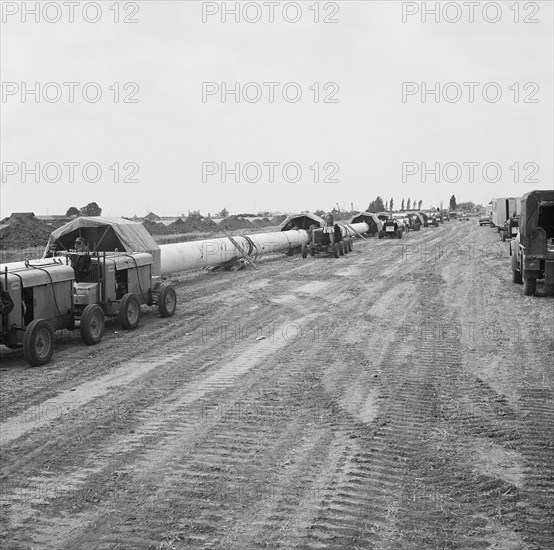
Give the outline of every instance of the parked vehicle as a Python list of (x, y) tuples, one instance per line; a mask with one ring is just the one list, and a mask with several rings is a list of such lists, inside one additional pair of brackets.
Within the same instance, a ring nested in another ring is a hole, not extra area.
[(512, 269), (513, 283), (523, 284), (524, 295), (531, 296), (535, 294), (537, 280), (543, 279), (546, 285), (554, 285), (554, 190), (536, 190), (523, 195), (521, 202), (521, 213), (519, 219), (519, 231), (515, 239), (511, 241)]

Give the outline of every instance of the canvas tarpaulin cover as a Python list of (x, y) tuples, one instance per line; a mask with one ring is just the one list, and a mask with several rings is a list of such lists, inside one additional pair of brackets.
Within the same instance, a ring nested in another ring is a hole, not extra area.
[(120, 218), (102, 217), (79, 217), (52, 232), (44, 254), (44, 258), (52, 254), (51, 250), (54, 245), (57, 251), (71, 250), (75, 248), (75, 241), (78, 236), (85, 239), (91, 252), (112, 252), (116, 250), (123, 252), (146, 252), (151, 254), (154, 259), (153, 274), (159, 276), (160, 268), (160, 249), (158, 245), (142, 224)]
[(297, 229), (301, 229), (308, 230), (313, 224), (317, 227), (322, 227), (325, 223), (323, 219), (317, 215), (308, 213), (302, 214), (295, 214), (289, 216), (279, 225), (280, 231), (287, 231)]
[(537, 228), (539, 219), (541, 203), (550, 203), (551, 207), (554, 203), (554, 190), (543, 190), (539, 191), (531, 191), (523, 196), (521, 202), (521, 211), (519, 223), (519, 226), (522, 237), (527, 238), (532, 236), (533, 231)]

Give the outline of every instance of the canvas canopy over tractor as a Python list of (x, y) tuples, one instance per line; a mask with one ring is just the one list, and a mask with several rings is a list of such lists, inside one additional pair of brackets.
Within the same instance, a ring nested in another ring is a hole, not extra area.
[(153, 258), (153, 272), (154, 276), (160, 275), (160, 247), (142, 224), (119, 218), (99, 217), (79, 217), (54, 231), (51, 235), (44, 253), (44, 257), (52, 257), (58, 252), (73, 250), (75, 242), (78, 237), (83, 238), (88, 245), (90, 252), (125, 252), (129, 253), (144, 252), (149, 253)]

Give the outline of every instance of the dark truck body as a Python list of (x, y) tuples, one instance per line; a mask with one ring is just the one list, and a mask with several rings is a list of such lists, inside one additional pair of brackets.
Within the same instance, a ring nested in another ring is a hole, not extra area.
[(535, 295), (537, 279), (544, 279), (545, 285), (554, 285), (554, 190), (536, 190), (523, 195), (521, 202), (521, 213), (519, 219), (519, 232), (511, 246), (513, 282), (524, 284), (524, 294), (530, 296)]

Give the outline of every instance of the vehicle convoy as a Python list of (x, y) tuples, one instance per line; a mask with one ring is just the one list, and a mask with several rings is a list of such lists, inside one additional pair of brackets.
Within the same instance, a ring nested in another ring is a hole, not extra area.
[(508, 239), (512, 239), (516, 237), (519, 231), (519, 215), (513, 215), (506, 221), (503, 227), (500, 231), (500, 238), (503, 243)]
[(538, 279), (543, 279), (546, 285), (554, 285), (554, 190), (537, 190), (525, 194), (521, 200), (521, 213), (519, 219), (519, 231), (515, 239), (511, 241), (512, 270), (513, 282), (519, 284), (523, 283), (524, 295), (533, 296), (536, 291), (536, 284)]

